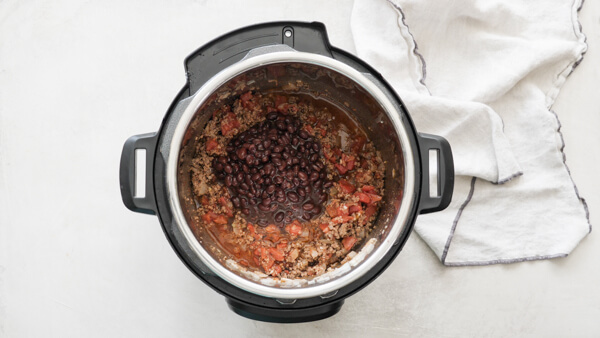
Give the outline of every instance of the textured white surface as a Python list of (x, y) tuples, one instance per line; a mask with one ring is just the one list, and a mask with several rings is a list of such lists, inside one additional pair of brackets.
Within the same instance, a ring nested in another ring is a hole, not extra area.
[[(274, 336), (600, 336), (600, 240), (594, 230), (568, 258), (506, 265), (457, 268), (445, 268), (417, 236), (412, 236), (401, 254), (384, 274), (368, 287), (347, 300), (341, 312), (333, 318), (315, 323), (284, 325), (254, 322), (233, 314), (218, 295), (190, 273), (171, 250), (155, 217), (131, 213), (122, 205), (118, 185), (118, 165), (122, 145), (127, 136), (157, 130), (166, 109), (184, 81), (182, 61), (194, 49), (218, 35), (247, 24), (282, 19), (318, 20), (326, 24), (333, 45), (353, 52), (349, 23), (352, 1), (312, 1), (298, 2), (258, 1), (250, 8), (245, 1), (227, 2), (187, 1), (163, 2), (159, 1), (97, 2), (55, 1), (0, 1), (0, 336), (11, 337), (123, 337)], [(581, 193), (589, 205), (592, 225), (598, 224), (600, 208), (600, 181), (597, 172), (600, 167), (600, 113), (600, 4), (588, 0), (579, 15), (590, 47), (583, 61), (567, 81), (554, 106), (563, 126), (567, 163)]]

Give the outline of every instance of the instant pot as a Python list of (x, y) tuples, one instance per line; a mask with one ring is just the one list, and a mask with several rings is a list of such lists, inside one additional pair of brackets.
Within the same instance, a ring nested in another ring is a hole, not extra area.
[[(133, 211), (157, 215), (168, 241), (183, 263), (201, 280), (225, 297), (231, 309), (242, 316), (258, 320), (277, 322), (300, 322), (322, 319), (337, 313), (346, 298), (366, 286), (385, 270), (401, 250), (411, 231), (417, 215), (442, 210), (451, 202), (454, 178), (452, 155), (448, 142), (441, 137), (417, 132), (402, 101), (379, 73), (360, 59), (329, 44), (325, 28), (322, 23), (274, 22), (245, 27), (218, 38), (201, 47), (185, 59), (186, 82), (170, 105), (158, 132), (132, 136), (125, 143), (120, 162), (120, 187), (124, 204)], [(216, 256), (207, 248), (214, 244), (209, 236), (195, 236), (191, 229), (192, 222), (200, 222), (189, 215), (195, 210), (190, 179), (186, 173), (195, 152), (194, 140), (198, 137), (217, 106), (237, 97), (232, 88), (239, 87), (261, 91), (278, 90), (310, 94), (343, 108), (359, 122), (384, 159), (386, 168), (384, 184), (385, 191), (378, 217), (370, 233), (353, 258), (334, 270), (317, 277), (287, 280), (254, 274), (250, 271), (243, 271), (229, 260)], [(136, 186), (136, 167), (145, 170), (145, 182)], [(437, 181), (430, 182), (430, 169), (437, 172)], [(140, 151), (145, 152), (145, 161), (138, 155)], [(430, 154), (437, 160), (430, 163)]]

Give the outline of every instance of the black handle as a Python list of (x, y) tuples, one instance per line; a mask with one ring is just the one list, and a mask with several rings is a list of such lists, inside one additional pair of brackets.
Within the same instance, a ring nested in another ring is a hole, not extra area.
[[(154, 194), (153, 169), (153, 164), (157, 143), (157, 133), (146, 133), (148, 134), (136, 135), (131, 137), (125, 142), (121, 156), (120, 169), (120, 186), (122, 198), (125, 205), (129, 209), (136, 212), (155, 215), (156, 213), (156, 202)], [(145, 172), (145, 192), (144, 196), (136, 197), (135, 195), (136, 173), (135, 153), (136, 149), (143, 149), (146, 151)]]
[(288, 45), (298, 51), (314, 53), (332, 57), (331, 48), (324, 25), (319, 22), (306, 22), (284, 21), (282, 22), (272, 22), (259, 24), (246, 27), (228, 33), (209, 42), (189, 55), (184, 62), (188, 79), (189, 89), (188, 96), (194, 93), (210, 78), (223, 69), (239, 61), (251, 50), (258, 47), (280, 44)]
[(285, 306), (278, 308), (273, 308), (251, 304), (235, 300), (231, 298), (227, 298), (227, 302), (231, 310), (244, 317), (255, 320), (267, 322), (282, 323), (298, 323), (314, 321), (324, 319), (332, 316), (338, 313), (344, 303), (344, 299), (336, 301), (306, 308), (285, 308)]
[[(420, 204), (420, 213), (423, 214), (443, 210), (449, 205), (452, 198), (454, 183), (454, 171), (453, 158), (451, 148), (447, 140), (442, 137), (434, 135), (419, 133), (419, 141), (421, 158), (423, 171), (422, 178), (422, 186)], [(430, 171), (429, 154), (429, 150), (437, 150), (438, 156), (438, 192), (437, 196), (430, 196), (429, 169)]]

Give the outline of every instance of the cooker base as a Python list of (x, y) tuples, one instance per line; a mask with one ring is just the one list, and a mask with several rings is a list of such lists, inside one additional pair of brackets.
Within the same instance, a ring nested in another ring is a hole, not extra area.
[(338, 301), (308, 308), (296, 309), (277, 308), (277, 309), (262, 307), (238, 301), (227, 297), (228, 306), (237, 314), (247, 318), (266, 322), (283, 323), (295, 323), (315, 321), (327, 318), (334, 315), (339, 312), (344, 303), (343, 299)]

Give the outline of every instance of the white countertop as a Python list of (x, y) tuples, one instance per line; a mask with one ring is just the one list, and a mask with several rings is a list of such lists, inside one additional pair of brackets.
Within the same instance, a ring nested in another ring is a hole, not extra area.
[[(503, 265), (445, 268), (415, 233), (392, 265), (373, 283), (347, 300), (340, 313), (329, 319), (311, 323), (286, 325), (250, 321), (231, 312), (223, 299), (186, 269), (169, 245), (156, 217), (132, 213), (123, 206), (119, 190), (118, 169), (122, 145), (128, 136), (157, 130), (168, 106), (185, 81), (183, 59), (202, 44), (233, 29), (258, 22), (288, 19), (325, 22), (332, 45), (354, 52), (350, 28), (351, 1), (255, 1), (251, 8), (246, 1), (208, 1), (204, 0), (95, 2), (10, 0), (0, 2), (0, 337), (87, 337), (334, 336), (600, 336), (600, 237), (593, 231), (568, 258)], [(581, 194), (587, 201), (593, 226), (600, 220), (600, 132), (600, 26), (600, 3), (587, 1), (579, 15), (590, 47), (583, 61), (567, 81), (554, 107), (562, 123), (567, 163)]]

